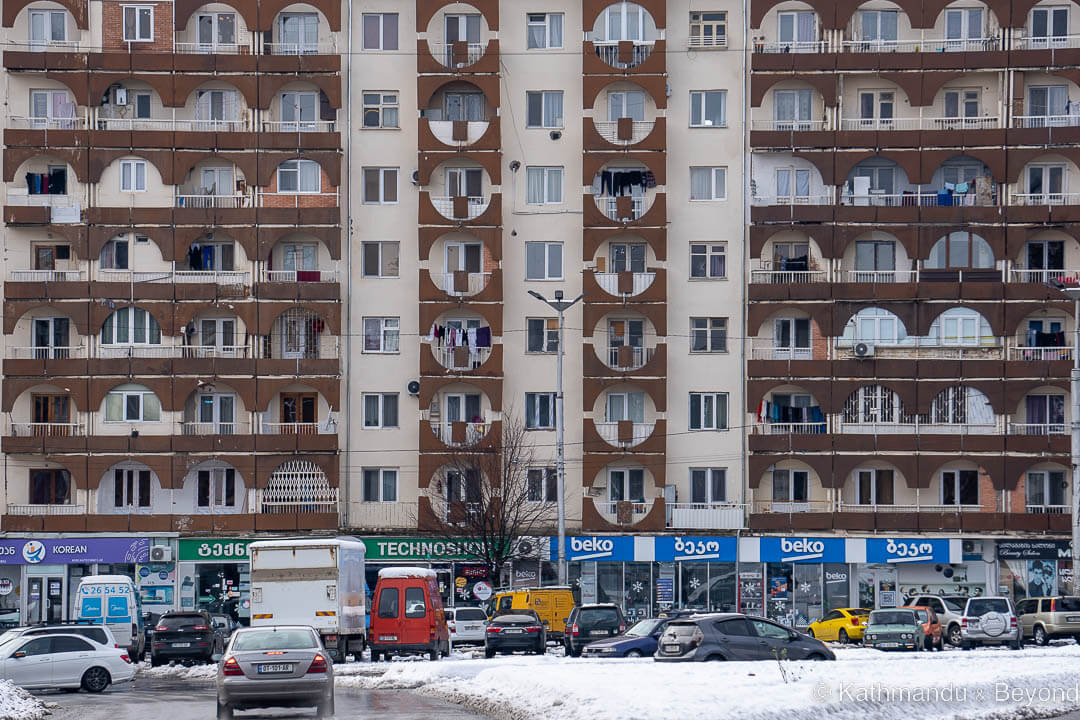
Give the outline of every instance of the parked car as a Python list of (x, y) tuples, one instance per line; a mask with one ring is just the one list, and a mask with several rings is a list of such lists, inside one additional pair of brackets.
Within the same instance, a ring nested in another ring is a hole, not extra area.
[(914, 611), (921, 626), (923, 643), (923, 649), (930, 650), (936, 649), (940, 651), (944, 649), (944, 631), (936, 614), (929, 606), (906, 606), (899, 609), (910, 609)]
[(961, 628), (961, 621), (968, 598), (964, 596), (922, 594), (907, 599), (905, 606), (923, 606), (931, 608), (938, 617), (943, 629), (945, 641), (954, 646), (960, 646), (962, 637)]
[(540, 588), (529, 588), (498, 592), (489, 602), (489, 618), (510, 610), (529, 609), (535, 611), (543, 623), (550, 639), (561, 641), (570, 615), (575, 605), (571, 588), (564, 586), (549, 586)]
[(978, 597), (968, 599), (961, 622), (961, 649), (970, 650), (975, 646), (990, 645), (1008, 645), (1017, 650), (1022, 649), (1023, 635), (1011, 602), (1007, 597)]
[(450, 638), (454, 644), (485, 643), (485, 627), (488, 621), (486, 612), (478, 607), (457, 607), (445, 609)]
[(579, 657), (582, 653), (585, 645), (601, 638), (613, 637), (626, 632), (626, 625), (621, 608), (614, 604), (591, 604), (574, 607), (566, 622), (567, 630), (562, 638), (568, 656)]
[(210, 615), (204, 611), (168, 611), (160, 617), (152, 635), (151, 666), (157, 666), (173, 660), (203, 662), (212, 662), (212, 656), (221, 652), (224, 644), (220, 635), (214, 628)]
[(87, 638), (97, 644), (112, 648), (122, 648), (108, 626), (84, 624), (65, 624), (61, 625), (52, 625), (12, 628), (0, 635), (0, 646), (13, 638), (51, 634), (71, 634)]
[(153, 632), (161, 615), (160, 613), (155, 613), (148, 611), (143, 611), (144, 642), (144, 647), (148, 653), (152, 648), (152, 638)]
[(18, 627), (21, 623), (21, 612), (19, 608), (0, 608), (0, 628)]
[(864, 636), (864, 645), (868, 647), (883, 650), (897, 649), (904, 650), (919, 650), (923, 644), (923, 630), (915, 610), (894, 608), (876, 610), (871, 613), (867, 621)]
[(432, 661), (449, 653), (449, 631), (435, 572), (426, 568), (406, 567), (380, 569), (375, 591), (375, 606), (369, 633), (372, 663), (396, 655), (427, 653)]
[(545, 654), (547, 641), (546, 630), (535, 612), (524, 610), (517, 610), (498, 615), (489, 621), (485, 629), (485, 657), (492, 658), (497, 652), (505, 654), (518, 650), (527, 651), (540, 655)]
[(833, 641), (844, 643), (862, 641), (865, 623), (871, 611), (865, 608), (841, 608), (828, 612), (819, 620), (809, 625), (807, 634), (824, 641)]
[(231, 616), (223, 614), (212, 614), (211, 617), (212, 626), (221, 639), (221, 643), (222, 647), (226, 644), (231, 636), (232, 632), (236, 629), (237, 625)]
[(81, 688), (93, 693), (103, 692), (111, 684), (133, 680), (136, 669), (127, 650), (103, 645), (77, 634), (57, 634), (47, 633), (43, 635), (26, 635), (14, 638), (0, 646), (0, 676), (23, 688), (32, 689), (57, 688), (69, 691), (76, 691)]
[(1072, 637), (1080, 644), (1080, 597), (1072, 596), (1057, 596), (1053, 597), (1029, 598), (1016, 604), (1016, 615), (1021, 626), (1024, 638), (1032, 638), (1037, 645), (1045, 645), (1053, 638)]
[(275, 707), (315, 707), (319, 718), (335, 713), (333, 665), (329, 653), (324, 647), (318, 634), (313, 628), (304, 626), (261, 626), (236, 629), (219, 663), (217, 675), (217, 715), (220, 720), (231, 718), (234, 710)]
[(654, 660), (665, 662), (732, 660), (771, 660), (787, 658), (793, 660), (836, 660), (833, 652), (821, 641), (765, 619), (734, 613), (718, 613), (675, 620), (670, 623), (661, 637)]
[(583, 650), (583, 657), (620, 657), (629, 658), (653, 656), (657, 650), (659, 639), (668, 626), (675, 618), (652, 618), (639, 621), (624, 633), (618, 636), (589, 643)]

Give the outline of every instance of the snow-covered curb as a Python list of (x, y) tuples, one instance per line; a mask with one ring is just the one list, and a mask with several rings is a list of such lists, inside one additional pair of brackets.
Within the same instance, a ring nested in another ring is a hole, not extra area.
[(7, 680), (0, 680), (0, 720), (39, 720), (47, 715), (48, 711), (44, 702)]
[(174, 665), (163, 665), (156, 667), (152, 667), (147, 664), (138, 669), (138, 677), (157, 679), (176, 679), (194, 681), (212, 681), (216, 678), (217, 664), (206, 664), (187, 666), (178, 664)]

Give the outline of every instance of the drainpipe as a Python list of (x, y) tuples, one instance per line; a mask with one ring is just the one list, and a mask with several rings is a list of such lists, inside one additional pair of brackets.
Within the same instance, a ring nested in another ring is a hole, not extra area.
[[(351, 74), (353, 67), (353, 1), (348, 2), (348, 53), (345, 120), (347, 143), (345, 160), (346, 210), (346, 298), (351, 298), (352, 247), (351, 168), (353, 137), (351, 132), (352, 112)], [(351, 451), (351, 385), (350, 381), (352, 373), (351, 363), (352, 327), (353, 316), (351, 304), (346, 308), (345, 369), (345, 414), (338, 428), (345, 428), (345, 439), (344, 508), (339, 507), (339, 524), (343, 527), (348, 526), (348, 513), (350, 505)], [(341, 495), (342, 484), (339, 480), (339, 499)]]
[[(743, 19), (743, 51), (741, 55), (741, 73), (744, 85), (743, 89), (742, 116), (744, 140), (742, 158), (743, 196), (742, 200), (743, 222), (743, 257), (740, 288), (743, 319), (743, 337), (740, 341), (740, 380), (742, 385), (740, 395), (743, 399), (743, 411), (740, 415), (745, 418), (745, 402), (747, 366), (746, 348), (748, 332), (748, 313), (745, 300), (749, 246), (747, 221), (749, 217), (748, 205), (750, 196), (749, 158), (750, 154), (749, 137), (749, 102), (750, 81), (747, 69), (747, 58), (750, 51), (749, 12), (749, 0), (743, 0), (742, 5)], [(745, 427), (741, 434), (741, 457), (740, 505), (744, 508), (744, 524), (748, 516), (746, 504), (748, 476), (748, 435)]]

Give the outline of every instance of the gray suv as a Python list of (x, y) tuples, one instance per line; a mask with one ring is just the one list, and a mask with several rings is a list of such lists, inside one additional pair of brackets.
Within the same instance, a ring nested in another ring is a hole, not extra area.
[(1017, 650), (1021, 649), (1023, 644), (1023, 634), (1010, 600), (1005, 597), (976, 597), (968, 600), (961, 622), (961, 649), (970, 651), (974, 646), (991, 645), (1007, 645)]
[(959, 646), (962, 640), (961, 621), (968, 598), (964, 596), (953, 596), (927, 595), (912, 596), (904, 605), (911, 606), (923, 606), (930, 607), (938, 617), (941, 624), (945, 641), (954, 646)]
[(771, 660), (781, 659), (798, 660), (836, 660), (833, 652), (822, 642), (765, 619), (730, 613), (718, 613), (671, 621), (660, 639), (654, 659), (661, 662)]
[(1029, 598), (1016, 604), (1016, 613), (1025, 638), (1032, 638), (1037, 645), (1045, 645), (1053, 638), (1073, 638), (1080, 644), (1080, 597), (1072, 596), (1058, 596), (1054, 597)]

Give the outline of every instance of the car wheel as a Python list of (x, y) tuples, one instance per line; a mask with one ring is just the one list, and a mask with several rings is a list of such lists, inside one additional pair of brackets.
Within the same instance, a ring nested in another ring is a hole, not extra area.
[(849, 644), (849, 637), (845, 629), (841, 629), (838, 634), (838, 641), (842, 644)]
[(316, 711), (316, 715), (321, 718), (330, 717), (335, 714), (335, 705), (333, 692), (331, 692), (327, 700), (317, 706)]
[(954, 646), (962, 646), (962, 633), (959, 625), (954, 624), (949, 626), (947, 633), (947, 641)]
[(938, 638), (936, 645), (936, 649), (939, 651), (943, 651), (944, 649), (944, 637), (942, 636)]
[(1036, 645), (1044, 646), (1048, 644), (1049, 638), (1043, 626), (1036, 625), (1033, 632), (1034, 641)]
[(1021, 650), (1023, 647), (1023, 643), (1022, 634), (1018, 633), (1018, 637), (1009, 645), (1015, 650)]
[(428, 654), (429, 660), (434, 661), (439, 661), (441, 654), (441, 648), (437, 645), (430, 649)]
[(495, 650), (491, 648), (485, 648), (485, 658), (490, 659), (492, 659), (495, 655)]
[(88, 669), (82, 676), (81, 685), (84, 689), (91, 693), (98, 693), (102, 692), (108, 687), (111, 682), (111, 678), (108, 672), (105, 668), (95, 666)]
[(231, 706), (225, 703), (222, 703), (218, 698), (217, 705), (217, 716), (218, 720), (231, 720), (233, 717), (233, 710)]
[(380, 656), (378, 651), (372, 646), (370, 654), (370, 661), (374, 663), (380, 662), (379, 661)]
[(707, 657), (705, 661), (708, 662), (721, 662), (726, 660), (723, 656), (716, 654)]
[(625, 655), (625, 657), (630, 658), (639, 658), (643, 656), (642, 652), (637, 649), (630, 649)]
[(811, 638), (816, 638), (816, 636), (813, 629), (812, 628), (808, 628), (807, 633)]
[(825, 661), (826, 657), (819, 653), (814, 653), (805, 658), (810, 661)]

